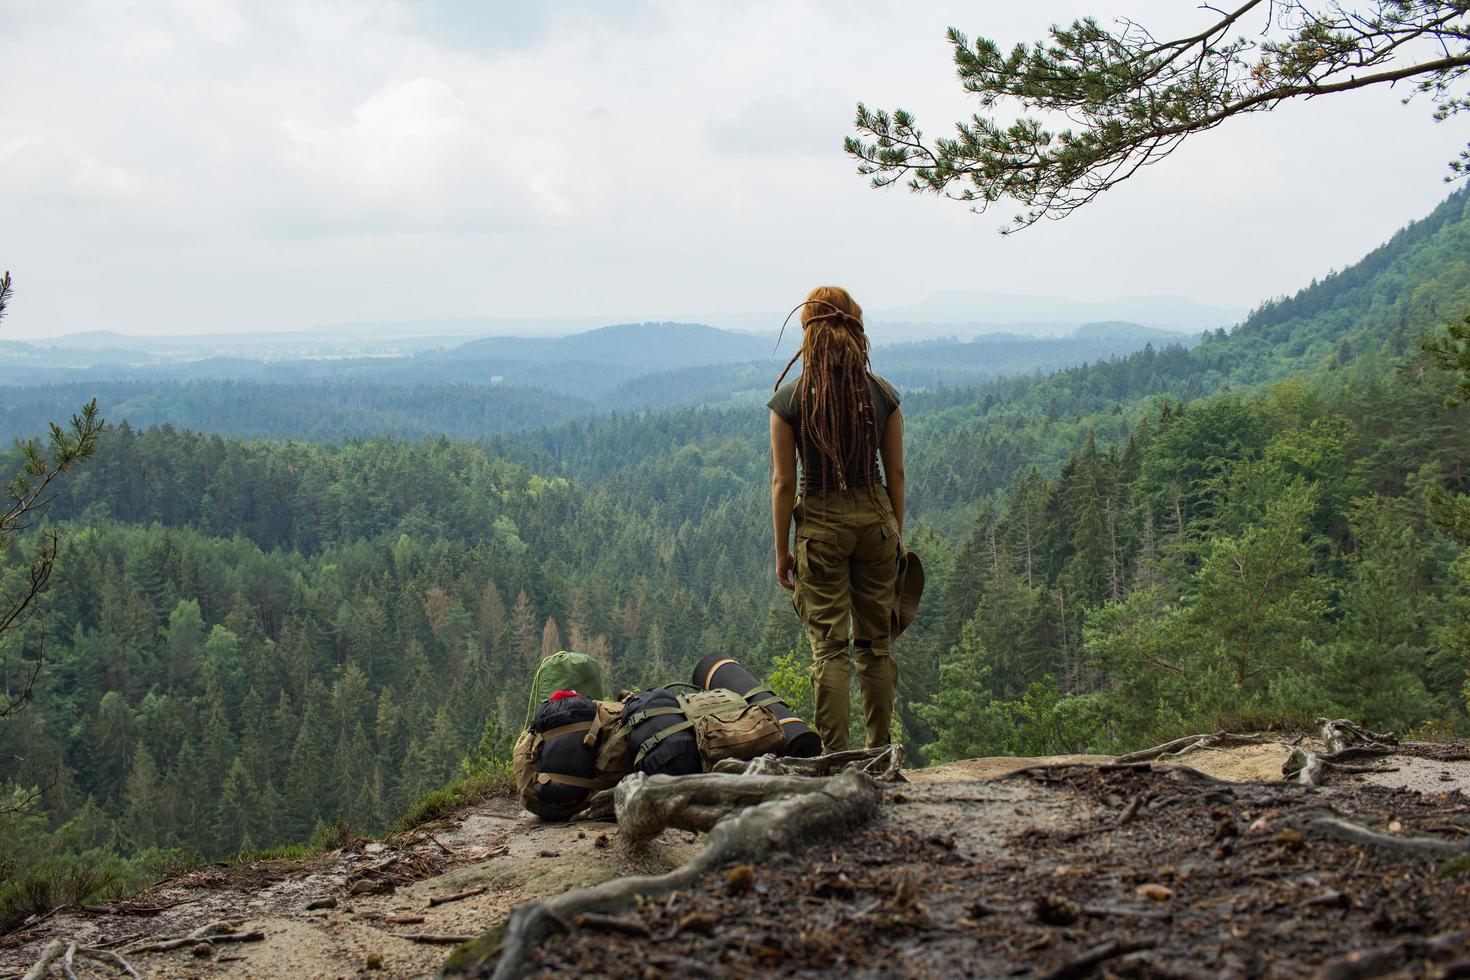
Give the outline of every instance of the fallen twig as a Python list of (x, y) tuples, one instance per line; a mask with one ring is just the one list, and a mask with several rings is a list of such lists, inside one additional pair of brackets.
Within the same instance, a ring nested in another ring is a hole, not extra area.
[(460, 945), (469, 941), (475, 937), (466, 935), (451, 935), (420, 933), (388, 933), (395, 938), (418, 943), (436, 945)]
[(1065, 962), (1044, 975), (1043, 980), (1077, 980), (1088, 975), (1099, 965), (1112, 959), (1140, 950), (1152, 948), (1155, 944), (1151, 938), (1131, 941), (1112, 940), (1091, 948)]
[(125, 974), (138, 980), (142, 980), (140, 975), (129, 962), (118, 954), (109, 950), (92, 947), (81, 947), (77, 952), (88, 958), (111, 964)]
[(650, 929), (642, 922), (635, 919), (592, 913), (584, 913), (575, 917), (572, 922), (573, 928), (609, 932), (614, 932), (637, 937), (646, 938), (651, 935)]
[(1371, 949), (1355, 951), (1325, 962), (1313, 976), (1313, 980), (1359, 980), (1405, 969), (1415, 959), (1442, 959), (1464, 950), (1470, 939), (1470, 932), (1459, 931), (1428, 938), (1410, 938)]
[(429, 897), (428, 902), (428, 907), (433, 907), (474, 897), (483, 894), (489, 889), (487, 885), (448, 895)]

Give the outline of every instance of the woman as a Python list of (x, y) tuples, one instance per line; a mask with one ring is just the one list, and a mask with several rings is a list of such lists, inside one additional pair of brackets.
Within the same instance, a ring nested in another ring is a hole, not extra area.
[[(811, 672), (815, 696), (816, 726), (827, 753), (848, 748), (850, 672), (849, 635), (856, 650), (858, 684), (863, 704), (868, 748), (889, 743), (898, 668), (891, 654), (890, 611), (893, 607), (904, 507), (902, 424), (897, 391), (869, 370), (869, 350), (860, 307), (843, 288), (826, 286), (815, 289), (799, 307), (803, 332), (802, 347), (783, 372), (769, 405), (773, 468), (772, 497), (776, 575), (782, 586), (793, 592), (793, 605), (808, 629), (814, 660)], [(799, 356), (803, 372), (794, 380), (781, 384)], [(798, 457), (801, 462), (801, 496), (796, 498)], [(795, 551), (788, 542), (794, 519)]]

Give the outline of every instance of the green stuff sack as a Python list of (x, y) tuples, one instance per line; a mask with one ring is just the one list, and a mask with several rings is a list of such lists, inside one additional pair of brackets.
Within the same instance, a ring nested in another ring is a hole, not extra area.
[(574, 691), (591, 701), (599, 701), (604, 699), (603, 679), (600, 666), (594, 658), (585, 654), (567, 651), (560, 651), (544, 658), (538, 666), (532, 682), (525, 727), (529, 727), (531, 720), (539, 705), (548, 700), (551, 694), (559, 690)]

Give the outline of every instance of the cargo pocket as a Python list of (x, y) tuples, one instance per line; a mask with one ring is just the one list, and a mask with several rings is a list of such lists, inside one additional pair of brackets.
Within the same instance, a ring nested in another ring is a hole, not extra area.
[(791, 596), (792, 607), (800, 619), (805, 620), (803, 609), (803, 583), (808, 572), (807, 565), (807, 539), (798, 532), (795, 544), (795, 566), (793, 570), (794, 581)]

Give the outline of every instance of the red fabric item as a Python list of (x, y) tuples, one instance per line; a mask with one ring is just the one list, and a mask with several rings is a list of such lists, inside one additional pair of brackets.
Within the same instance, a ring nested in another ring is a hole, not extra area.
[(563, 690), (552, 693), (549, 698), (550, 702), (554, 703), (562, 699), (570, 697), (579, 697), (579, 693), (573, 690)]

